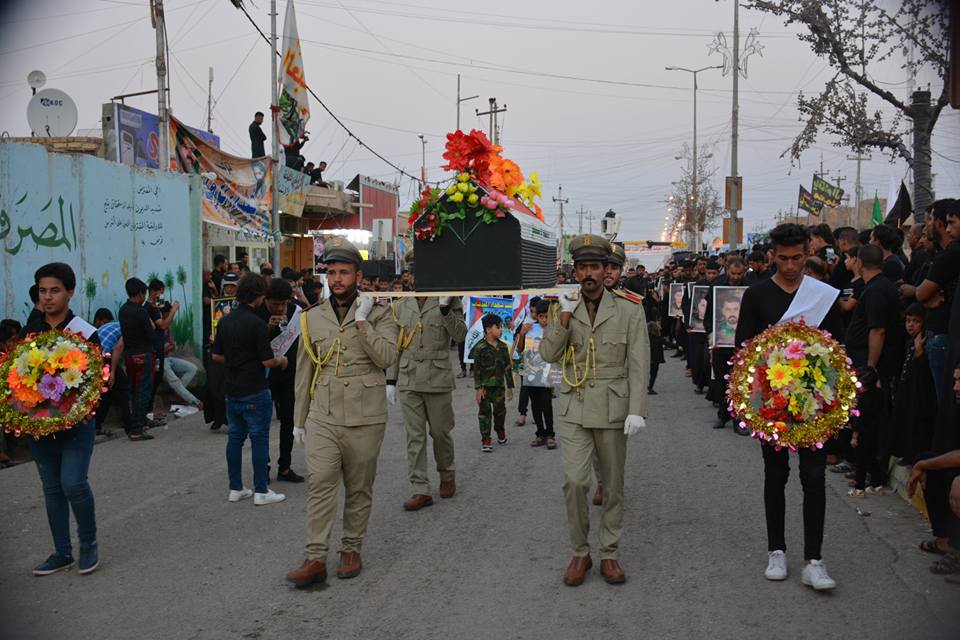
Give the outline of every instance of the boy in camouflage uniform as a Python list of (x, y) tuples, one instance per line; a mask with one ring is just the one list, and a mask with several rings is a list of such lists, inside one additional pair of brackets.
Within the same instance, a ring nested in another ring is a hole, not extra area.
[(506, 400), (512, 400), (514, 387), (511, 358), (507, 346), (500, 341), (502, 330), (502, 319), (494, 314), (487, 314), (481, 320), (485, 336), (473, 349), (474, 368), (476, 399), (479, 406), (479, 423), (482, 439), (482, 452), (492, 452), (491, 427), (491, 419), (498, 438), (498, 443), (502, 445), (508, 443), (504, 428), (505, 412), (504, 390), (506, 387)]

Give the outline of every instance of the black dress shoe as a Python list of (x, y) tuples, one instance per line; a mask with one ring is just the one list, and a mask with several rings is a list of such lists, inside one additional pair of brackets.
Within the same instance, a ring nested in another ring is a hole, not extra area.
[(734, 430), (737, 435), (744, 436), (750, 436), (751, 434), (750, 429), (735, 424)]
[(657, 391), (656, 391), (652, 389), (648, 389), (648, 395), (658, 395)]
[(305, 481), (304, 477), (298, 474), (291, 469), (289, 469), (284, 473), (278, 471), (277, 480), (280, 481), (284, 481), (294, 483), (301, 483)]

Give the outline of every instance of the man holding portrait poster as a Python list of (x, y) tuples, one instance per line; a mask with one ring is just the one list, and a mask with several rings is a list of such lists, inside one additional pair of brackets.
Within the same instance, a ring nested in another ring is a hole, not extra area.
[[(711, 380), (707, 398), (718, 405), (716, 429), (723, 429), (730, 418), (726, 405), (726, 396), (727, 382), (725, 378), (730, 369), (729, 361), (735, 350), (735, 337), (740, 311), (740, 302), (747, 287), (744, 282), (747, 267), (740, 258), (733, 257), (728, 260), (725, 273), (717, 278), (708, 298), (709, 303), (708, 316), (711, 320), (707, 325), (710, 336), (713, 379)], [(750, 431), (735, 424), (733, 429), (740, 435), (748, 435)]]

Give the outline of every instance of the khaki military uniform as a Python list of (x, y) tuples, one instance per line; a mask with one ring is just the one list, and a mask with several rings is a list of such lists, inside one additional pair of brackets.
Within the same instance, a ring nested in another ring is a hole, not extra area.
[(342, 550), (359, 552), (370, 514), (377, 461), (387, 420), (384, 370), (394, 364), (398, 355), (397, 342), (399, 329), (387, 304), (375, 304), (361, 330), (354, 321), (358, 297), (339, 320), (329, 300), (323, 300), (301, 315), (302, 332), (297, 358), (295, 424), (304, 425), (306, 461), (309, 474), (307, 507), (308, 525), (307, 560), (325, 561), (336, 512), (336, 505), (341, 476), (345, 489)]
[(433, 442), (434, 456), (441, 481), (454, 480), (455, 469), (453, 437), (454, 415), (452, 404), (452, 392), (455, 387), (454, 372), (450, 363), (450, 341), (462, 342), (466, 335), (466, 326), (460, 300), (454, 297), (446, 313), (442, 312), (436, 297), (426, 297), (421, 308), (416, 298), (403, 298), (393, 304), (395, 318), (400, 326), (399, 346), (401, 350), (399, 360), (387, 373), (387, 380), (396, 380), (406, 430), (407, 442), (408, 476), (415, 494), (431, 495), (428, 477), (426, 445), (428, 429)]
[(559, 393), (558, 430), (565, 472), (564, 493), (571, 540), (576, 556), (589, 556), (589, 511), (587, 493), (591, 485), (591, 459), (596, 454), (604, 491), (600, 559), (615, 559), (622, 530), (624, 470), (626, 446), (624, 422), (628, 415), (645, 416), (647, 408), (647, 386), (649, 375), (649, 344), (644, 313), (639, 305), (604, 290), (592, 321), (585, 302), (580, 300), (566, 328), (561, 325), (556, 304), (551, 309), (551, 316), (540, 346), (540, 354), (547, 362), (562, 363), (564, 381)]

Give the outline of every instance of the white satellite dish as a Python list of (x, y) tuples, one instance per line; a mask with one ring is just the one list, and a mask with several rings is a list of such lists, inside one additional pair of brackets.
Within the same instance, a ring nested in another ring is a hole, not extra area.
[(32, 89), (37, 90), (43, 87), (46, 83), (46, 76), (41, 70), (34, 70), (29, 73), (27, 77), (28, 84)]
[(69, 136), (75, 129), (78, 119), (78, 113), (76, 105), (70, 96), (58, 89), (43, 89), (35, 94), (28, 104), (27, 115), (28, 122), (35, 135), (54, 137)]

